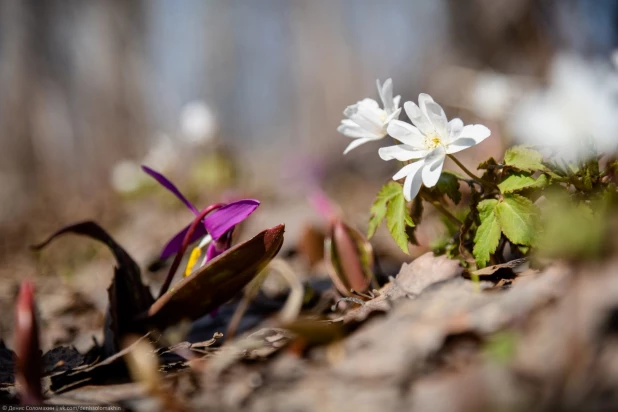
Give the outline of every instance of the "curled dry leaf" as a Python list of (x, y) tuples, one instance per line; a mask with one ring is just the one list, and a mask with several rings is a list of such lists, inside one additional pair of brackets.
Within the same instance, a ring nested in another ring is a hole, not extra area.
[(377, 297), (367, 302), (363, 305), (347, 313), (340, 319), (347, 323), (354, 321), (359, 322), (364, 320), (370, 315), (375, 312), (386, 312), (390, 310), (392, 301), (407, 296), (418, 295), (431, 286), (457, 277), (461, 276), (463, 269), (457, 260), (448, 259), (446, 256), (434, 256), (432, 252), (428, 252), (408, 264), (404, 263), (394, 282), (390, 282), (381, 289)]
[(120, 351), (123, 336), (133, 333), (144, 334), (145, 330), (133, 320), (137, 315), (144, 312), (155, 301), (149, 289), (142, 283), (139, 266), (123, 248), (103, 229), (96, 222), (88, 221), (65, 227), (54, 233), (46, 241), (32, 247), (37, 250), (43, 248), (60, 235), (70, 233), (87, 236), (103, 243), (109, 247), (117, 261), (112, 282), (108, 289), (109, 305), (106, 315), (106, 324), (104, 336), (104, 356), (110, 356)]
[(470, 276), (489, 276), (493, 275), (497, 272), (504, 269), (512, 271), (514, 273), (519, 273), (529, 269), (528, 258), (519, 258), (505, 263), (493, 265), (474, 271), (470, 272)]
[(232, 248), (220, 255), (198, 270), (175, 285), (149, 308), (145, 316), (140, 316), (140, 320), (145, 320), (148, 325), (156, 328), (163, 329), (174, 324), (183, 319), (194, 320), (214, 310), (233, 297), (255, 277), (276, 256), (283, 242), (284, 225), (279, 225), (260, 233), (248, 241)]

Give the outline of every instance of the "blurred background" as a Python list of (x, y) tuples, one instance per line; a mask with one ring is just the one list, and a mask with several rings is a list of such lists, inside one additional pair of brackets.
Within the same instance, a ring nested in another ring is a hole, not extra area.
[[(291, 234), (314, 213), (305, 198), (316, 186), (323, 189), (361, 226), (366, 224), (371, 199), (397, 167), (377, 158), (378, 143), (365, 145), (345, 157), (341, 155), (350, 139), (335, 132), (345, 107), (365, 97), (378, 98), (374, 80), (393, 78), (395, 93), (414, 101), (420, 91), (429, 93), (444, 106), (449, 118), (459, 116), (466, 122), (482, 122), (492, 129), (494, 137), (475, 150), (462, 153), (462, 161), (471, 165), (487, 155), (496, 154), (512, 140), (507, 121), (509, 112), (523, 93), (545, 83), (556, 53), (571, 52), (588, 61), (609, 62), (617, 42), (618, 2), (611, 0), (467, 0), (388, 0), (236, 1), (160, 0), (144, 1), (0, 0), (0, 258), (5, 260), (63, 224), (91, 218), (111, 227), (135, 222), (128, 231), (141, 246), (145, 234), (159, 230), (162, 240), (191, 215), (172, 197), (155, 186), (137, 169), (142, 162), (165, 173), (198, 204), (240, 194), (263, 199), (263, 216), (256, 226), (285, 221)], [(138, 225), (160, 202), (173, 214), (155, 215)]]

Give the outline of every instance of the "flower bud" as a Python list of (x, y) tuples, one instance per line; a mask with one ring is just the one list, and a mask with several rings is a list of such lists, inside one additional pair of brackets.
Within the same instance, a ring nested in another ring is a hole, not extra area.
[(15, 332), (15, 345), (17, 358), (15, 365), (15, 373), (19, 396), (22, 404), (33, 405), (42, 403), (43, 399), (41, 385), (42, 364), (39, 343), (38, 326), (35, 314), (34, 291), (34, 286), (30, 281), (24, 280), (21, 285), (16, 305)]
[(332, 221), (329, 237), (325, 243), (325, 251), (326, 259), (329, 264), (329, 274), (339, 292), (345, 296), (350, 296), (352, 289), (357, 292), (362, 293), (368, 290), (374, 277), (371, 268), (373, 265), (373, 252), (371, 244), (356, 230), (350, 227), (338, 219)]

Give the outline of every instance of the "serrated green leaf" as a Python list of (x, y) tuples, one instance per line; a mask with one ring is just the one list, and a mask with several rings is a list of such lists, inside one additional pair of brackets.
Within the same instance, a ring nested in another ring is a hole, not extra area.
[(406, 228), (406, 234), (410, 243), (417, 245), (419, 245), (418, 241), (416, 238), (416, 226), (420, 223), (422, 219), (423, 209), (423, 202), (421, 197), (417, 195), (413, 200), (409, 216), (413, 224), (408, 224)]
[(390, 181), (382, 187), (375, 200), (370, 210), (371, 216), (369, 221), (367, 238), (370, 239), (375, 233), (375, 232), (385, 217), (387, 212), (387, 204), (390, 200), (399, 195), (403, 196), (402, 187), (398, 182)]
[(513, 194), (509, 195), (505, 195), (504, 199), (496, 206), (495, 213), (501, 228), (503, 232), (511, 242), (521, 245), (532, 246), (537, 236), (537, 223), (538, 211), (535, 205), (528, 199), (522, 196)]
[(414, 223), (407, 212), (406, 201), (403, 195), (403, 191), (399, 190), (397, 195), (391, 197), (387, 204), (386, 219), (388, 230), (395, 241), (404, 253), (408, 253), (408, 238), (406, 234), (406, 225), (414, 227)]
[(546, 186), (548, 182), (547, 176), (543, 174), (535, 180), (533, 177), (528, 174), (522, 173), (514, 174), (509, 176), (503, 181), (498, 185), (499, 188), (502, 193), (510, 193), (526, 189), (535, 188), (540, 188)]
[(525, 146), (514, 146), (506, 151), (504, 159), (504, 163), (509, 166), (525, 171), (529, 171), (531, 172), (544, 170), (546, 169), (542, 162), (542, 155), (537, 151)]
[(436, 185), (432, 190), (440, 195), (446, 195), (456, 204), (460, 203), (462, 196), (459, 187), (460, 187), (458, 177), (454, 174), (447, 171), (443, 171)]
[(494, 253), (499, 243), (501, 230), (495, 211), (499, 201), (495, 199), (488, 199), (479, 203), (477, 209), (479, 213), (479, 218), (481, 223), (477, 230), (474, 240), (474, 244), (473, 253), (478, 266), (483, 268), (489, 261), (490, 255)]

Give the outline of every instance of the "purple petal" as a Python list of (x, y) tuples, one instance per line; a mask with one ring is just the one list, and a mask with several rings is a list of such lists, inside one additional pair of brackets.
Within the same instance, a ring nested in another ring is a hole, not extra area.
[(226, 232), (223, 236), (218, 239), (211, 242), (207, 249), (205, 263), (208, 262), (229, 249), (231, 247), (233, 228), (230, 231)]
[(219, 255), (225, 251), (223, 250), (220, 251), (215, 245), (215, 242), (212, 242), (208, 247), (206, 253), (206, 257), (205, 262), (208, 262)]
[(142, 164), (141, 169), (155, 179), (159, 183), (178, 197), (196, 216), (199, 212), (182, 194), (175, 186), (175, 185), (164, 176), (160, 173)]
[(260, 204), (259, 200), (251, 199), (243, 199), (232, 203), (231, 203), (218, 209), (206, 217), (204, 221), (204, 225), (211, 236), (212, 236), (213, 240), (217, 240), (239, 223), (246, 219), (249, 215), (255, 211)]
[[(174, 236), (165, 246), (161, 254), (161, 259), (165, 259), (177, 253), (180, 249), (182, 245), (185, 236), (190, 226), (189, 224), (181, 231)], [(191, 238), (189, 244), (194, 242), (208, 234), (203, 224), (197, 225), (192, 237)]]

